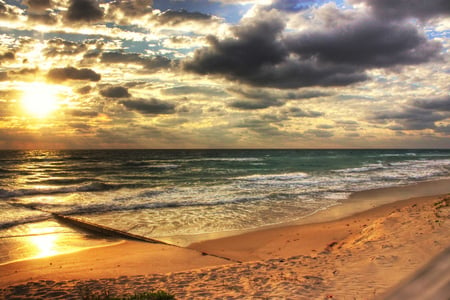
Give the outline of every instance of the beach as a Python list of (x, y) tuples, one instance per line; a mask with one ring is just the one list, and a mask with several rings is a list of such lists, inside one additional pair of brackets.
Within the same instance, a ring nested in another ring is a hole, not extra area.
[[(1, 295), (6, 299), (78, 299), (87, 291), (94, 294), (110, 293), (119, 295), (156, 290), (163, 290), (174, 295), (178, 299), (371, 299), (381, 297), (413, 274), (450, 245), (450, 197), (445, 190), (450, 185), (447, 179), (397, 189), (393, 188), (357, 193), (345, 203), (312, 216), (302, 224), (286, 224), (215, 239), (197, 241), (186, 247), (182, 247), (133, 241), (116, 241), (108, 245), (67, 254), (0, 265), (0, 279)], [(359, 197), (376, 199), (385, 198), (387, 202), (381, 205), (368, 204), (358, 208)], [(344, 206), (352, 208), (341, 212)]]

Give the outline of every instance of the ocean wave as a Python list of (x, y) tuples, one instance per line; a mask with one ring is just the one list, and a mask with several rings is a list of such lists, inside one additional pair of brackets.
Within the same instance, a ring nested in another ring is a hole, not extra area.
[(378, 164), (370, 164), (360, 167), (352, 168), (348, 168), (335, 170), (332, 172), (339, 173), (362, 173), (369, 172), (377, 170), (382, 170), (388, 168), (388, 165), (384, 165), (380, 163)]
[(56, 177), (58, 178), (54, 178), (39, 180), (39, 183), (45, 185), (45, 184), (54, 185), (69, 185), (78, 184), (95, 181), (97, 180), (91, 178), (87, 178), (79, 177), (81, 178), (69, 177)]
[(44, 214), (43, 212), (43, 214), (35, 216), (21, 218), (13, 220), (7, 221), (0, 221), (0, 230), (2, 230), (21, 225), (25, 224), (38, 222), (45, 221), (51, 218), (51, 214)]
[(0, 168), (0, 173), (13, 173), (13, 171), (9, 170), (10, 169)]
[(296, 180), (306, 178), (310, 176), (308, 173), (300, 172), (294, 172), (294, 173), (272, 174), (257, 174), (245, 176), (237, 177), (235, 179), (247, 181), (285, 181)]
[(34, 188), (28, 188), (13, 190), (0, 189), (0, 198), (9, 198), (25, 196), (45, 195), (54, 194), (60, 194), (80, 192), (87, 192), (104, 191), (118, 189), (122, 186), (119, 185), (102, 183), (103, 182), (92, 182), (92, 183), (75, 186), (70, 186), (55, 188), (56, 187)]
[(180, 167), (180, 165), (174, 164), (157, 164), (155, 165), (151, 165), (147, 166), (147, 168), (152, 169), (175, 169)]
[(211, 157), (209, 158), (201, 158), (183, 159), (179, 161), (182, 161), (187, 162), (206, 161), (221, 161), (240, 162), (254, 162), (261, 161), (265, 160), (263, 158), (249, 157), (239, 157), (227, 158), (215, 157)]
[(134, 203), (123, 202), (119, 203), (110, 203), (90, 204), (74, 206), (55, 205), (51, 205), (43, 203), (27, 203), (26, 205), (39, 209), (39, 206), (42, 205), (42, 209), (65, 215), (79, 215), (94, 214), (124, 211), (138, 211), (148, 209), (179, 208), (177, 207), (205, 207), (225, 205), (244, 203), (259, 201), (264, 200), (269, 200), (264, 196), (244, 196), (227, 200), (207, 201), (198, 201), (192, 200), (180, 201), (164, 202)]
[(380, 154), (376, 156), (378, 157), (394, 157), (411, 156), (417, 156), (417, 153), (413, 152), (410, 152), (406, 153), (400, 153), (392, 154), (394, 153)]

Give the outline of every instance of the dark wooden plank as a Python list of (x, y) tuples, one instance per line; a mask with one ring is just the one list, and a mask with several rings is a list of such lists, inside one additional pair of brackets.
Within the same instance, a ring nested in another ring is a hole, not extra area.
[(56, 213), (52, 213), (53, 217), (58, 221), (72, 227), (82, 229), (82, 230), (97, 233), (105, 236), (118, 237), (128, 239), (143, 241), (153, 243), (165, 244), (167, 245), (176, 246), (164, 242), (159, 240), (137, 235), (116, 229), (82, 220), (68, 216), (63, 215)]

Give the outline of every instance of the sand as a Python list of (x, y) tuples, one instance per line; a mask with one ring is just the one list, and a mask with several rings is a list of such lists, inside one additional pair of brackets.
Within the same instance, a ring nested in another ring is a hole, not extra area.
[[(13, 299), (80, 299), (85, 292), (123, 294), (162, 289), (175, 295), (177, 299), (373, 299), (382, 296), (411, 275), (450, 245), (450, 196), (440, 195), (407, 199), (372, 208), (362, 207), (364, 211), (356, 213), (351, 209), (350, 216), (311, 224), (292, 225), (266, 229), (218, 239), (197, 242), (185, 248), (139, 242), (125, 241), (110, 246), (91, 249), (69, 254), (12, 263), (0, 266), (0, 298)], [(406, 191), (397, 196), (397, 191), (388, 189), (384, 191), (401, 199), (403, 195), (410, 196)], [(383, 191), (375, 191), (371, 196), (382, 195)], [(346, 204), (354, 208), (356, 202)], [(228, 258), (224, 259), (206, 253)], [(322, 216), (320, 220), (329, 219)]]

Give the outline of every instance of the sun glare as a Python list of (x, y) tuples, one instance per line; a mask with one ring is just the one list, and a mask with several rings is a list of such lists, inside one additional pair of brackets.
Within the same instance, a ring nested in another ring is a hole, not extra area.
[(58, 89), (54, 86), (42, 83), (34, 83), (23, 88), (23, 92), (21, 100), (23, 107), (27, 113), (34, 116), (39, 118), (43, 118), (47, 116), (58, 108)]

